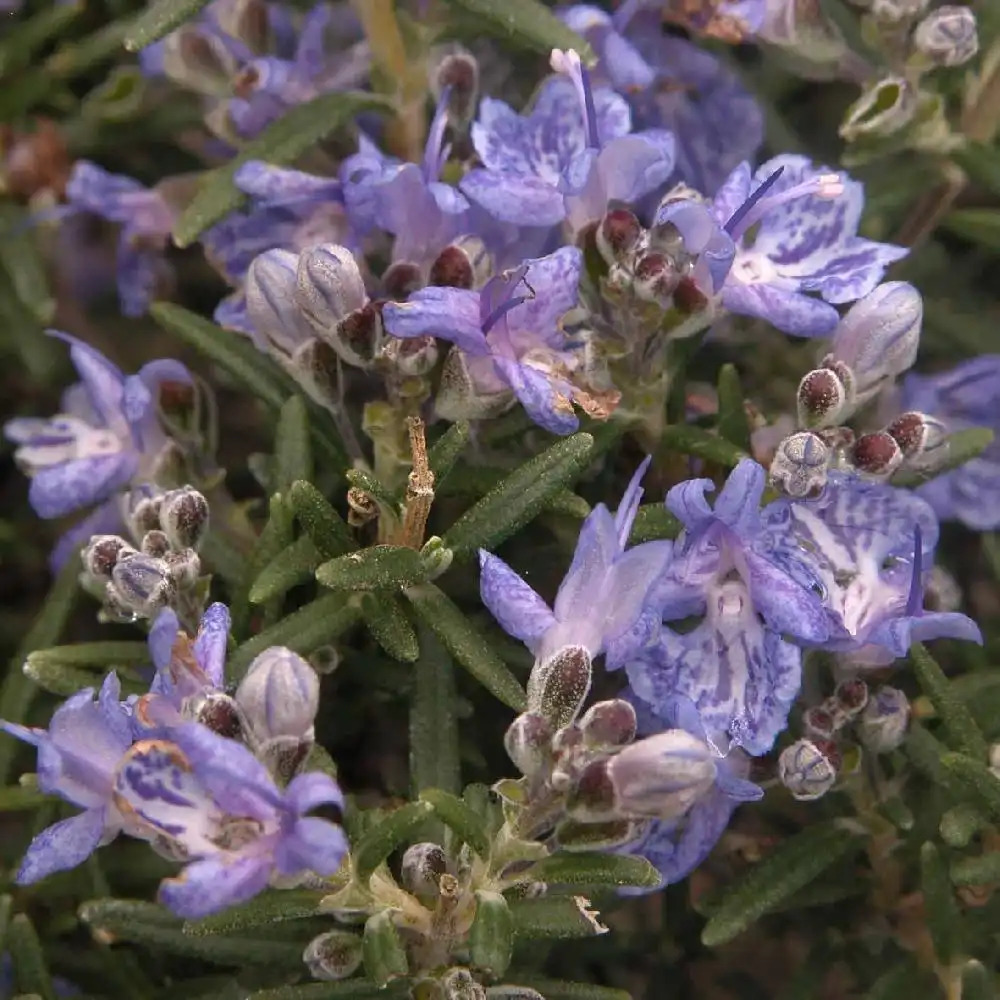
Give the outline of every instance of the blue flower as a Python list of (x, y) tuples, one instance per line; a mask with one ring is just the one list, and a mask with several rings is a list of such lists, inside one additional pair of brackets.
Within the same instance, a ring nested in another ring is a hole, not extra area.
[(1000, 388), (1000, 355), (994, 354), (965, 361), (949, 371), (929, 376), (913, 374), (906, 377), (902, 384), (901, 403), (903, 409), (925, 413), (942, 421), (950, 432), (976, 426), (991, 428), (995, 435), (994, 441), (977, 457), (917, 488), (916, 493), (931, 506), (940, 519), (960, 521), (972, 530), (987, 531), (1000, 528)]
[(979, 629), (965, 614), (923, 611), (923, 576), (930, 570), (938, 537), (938, 524), (933, 509), (914, 493), (832, 471), (824, 495), (813, 501), (777, 501), (763, 510), (763, 524), (773, 558), (800, 582), (821, 592), (831, 624), (830, 635), (821, 647), (850, 655), (851, 660), (862, 665), (882, 665), (907, 654), (912, 642), (947, 637), (982, 642)]
[(671, 488), (666, 505), (685, 525), (665, 570), (650, 592), (648, 605), (668, 622), (694, 617), (702, 620), (690, 631), (676, 632), (664, 628), (657, 641), (625, 665), (634, 694), (659, 716), (679, 695), (693, 702), (713, 742), (725, 746), (730, 739), (753, 755), (767, 752), (783, 728), (800, 684), (800, 648), (787, 639), (813, 645), (827, 640), (831, 624), (820, 600), (771, 559), (759, 508), (765, 480), (764, 470), (752, 460), (744, 460), (733, 470), (712, 509), (704, 495), (715, 486), (710, 480), (692, 480)]
[(588, 74), (575, 52), (565, 53), (553, 52), (553, 66), (565, 74), (545, 81), (529, 115), (519, 115), (502, 101), (484, 97), (471, 136), (483, 167), (468, 172), (459, 185), (464, 194), (501, 221), (529, 227), (553, 226), (565, 220), (574, 235), (603, 216), (610, 201), (634, 202), (667, 180), (674, 167), (674, 137), (660, 129), (631, 134), (631, 119), (627, 102), (608, 88), (591, 88)]
[(300, 881), (311, 873), (328, 877), (338, 870), (348, 845), (338, 824), (306, 814), (320, 806), (343, 807), (343, 797), (337, 784), (327, 775), (313, 771), (296, 777), (283, 789), (279, 789), (262, 763), (240, 743), (223, 738), (198, 724), (190, 723), (171, 731), (171, 741), (142, 740), (129, 749), (116, 772), (113, 801), (130, 822), (165, 855), (187, 862), (183, 873), (160, 884), (159, 898), (171, 911), (193, 920), (250, 899), (274, 882)]
[(649, 464), (648, 457), (634, 475), (614, 516), (603, 503), (596, 506), (584, 521), (571, 566), (562, 582), (551, 610), (537, 593), (501, 559), (481, 549), (481, 599), (505, 631), (524, 642), (541, 662), (566, 646), (584, 646), (592, 658), (606, 651), (609, 666), (620, 666), (641, 635), (657, 622), (644, 615), (647, 593), (670, 557), (671, 543), (667, 541), (646, 542), (625, 550), (643, 491), (639, 484)]
[(16, 876), (17, 884), (30, 884), (54, 872), (72, 868), (82, 863), (98, 847), (111, 841), (128, 824), (112, 800), (115, 770), (122, 755), (131, 744), (131, 722), (129, 712), (120, 700), (120, 685), (114, 673), (106, 677), (96, 698), (94, 688), (87, 688), (70, 697), (54, 714), (48, 729), (29, 728), (0, 720), (0, 729), (38, 749), (38, 787), (47, 794), (56, 795), (82, 808), (84, 812), (46, 828), (31, 842)]
[(29, 501), (40, 518), (56, 518), (99, 503), (98, 509), (62, 539), (52, 558), (60, 566), (77, 546), (94, 534), (112, 532), (121, 524), (119, 498), (128, 485), (155, 480), (158, 461), (170, 443), (157, 417), (157, 393), (162, 382), (191, 383), (191, 377), (182, 363), (162, 359), (145, 365), (137, 375), (126, 376), (98, 351), (65, 334), (52, 332), (70, 345), (70, 356), (82, 380), (64, 395), (62, 412), (49, 419), (19, 417), (5, 424), (4, 435), (18, 446), (14, 458), (31, 479)]
[[(479, 291), (433, 286), (415, 291), (406, 303), (385, 303), (382, 315), (387, 333), (403, 338), (432, 336), (451, 341), (460, 351), (450, 353), (443, 382), (465, 388), (462, 416), (482, 416), (508, 408), (512, 391), (535, 422), (556, 434), (568, 434), (578, 427), (573, 402), (597, 416), (608, 416), (608, 393), (603, 400), (575, 382), (574, 373), (581, 364), (560, 322), (566, 313), (575, 306), (583, 256), (577, 248), (565, 247), (545, 257), (526, 261), (518, 268), (493, 278)], [(443, 417), (457, 415), (446, 397), (438, 396), (438, 411)]]

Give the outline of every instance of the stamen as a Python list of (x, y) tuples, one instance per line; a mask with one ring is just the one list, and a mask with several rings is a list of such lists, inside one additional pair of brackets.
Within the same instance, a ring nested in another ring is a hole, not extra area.
[(773, 209), (786, 202), (812, 196), (827, 200), (838, 198), (844, 194), (845, 186), (841, 175), (833, 173), (819, 174), (772, 196), (763, 197), (774, 185), (785, 169), (780, 167), (764, 181), (738, 209), (723, 227), (734, 239), (738, 239)]
[(736, 211), (725, 224), (724, 228), (730, 235), (734, 235), (736, 229), (758, 203), (763, 196), (777, 181), (785, 169), (781, 167), (766, 178), (763, 182)]
[[(482, 330), (485, 336), (498, 323), (500, 319), (515, 307), (535, 297), (535, 291), (525, 279), (527, 267), (523, 265), (512, 272), (509, 272), (510, 290), (506, 298), (497, 305), (482, 324)], [(513, 293), (522, 282), (528, 290), (528, 295), (516, 296)]]
[(574, 49), (567, 50), (553, 49), (550, 58), (550, 65), (555, 72), (565, 75), (573, 82), (580, 102), (588, 148), (600, 149), (600, 141), (597, 124), (597, 118), (592, 86), (588, 71), (582, 62), (578, 53)]
[(918, 523), (914, 530), (914, 548), (913, 569), (905, 612), (906, 617), (916, 617), (922, 614), (923, 610), (922, 556), (922, 532)]
[(443, 87), (438, 99), (435, 114), (429, 129), (425, 146), (422, 168), (425, 182), (429, 184), (438, 181), (451, 149), (450, 144), (445, 145), (443, 141), (448, 122), (448, 103), (452, 89), (451, 85)]

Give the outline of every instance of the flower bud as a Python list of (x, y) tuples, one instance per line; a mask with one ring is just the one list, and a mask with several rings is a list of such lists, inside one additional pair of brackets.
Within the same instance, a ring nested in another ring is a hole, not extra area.
[(857, 677), (844, 680), (837, 684), (834, 693), (835, 702), (843, 712), (851, 718), (863, 711), (869, 700), (869, 691), (867, 683), (861, 677)]
[(133, 491), (128, 498), (129, 508), (127, 518), (129, 528), (134, 538), (138, 540), (143, 538), (150, 531), (161, 529), (160, 514), (161, 495), (145, 495), (139, 491)]
[(265, 650), (253, 660), (236, 690), (235, 697), (248, 722), (253, 735), (260, 743), (276, 737), (293, 737), (297, 739), (312, 739), (314, 722), (319, 703), (319, 677), (307, 661), (287, 648), (276, 646)]
[(176, 593), (176, 588), (170, 576), (168, 567), (162, 559), (141, 554), (137, 554), (127, 559), (119, 559), (112, 572), (112, 582), (108, 585), (120, 605), (139, 617), (150, 618), (160, 609), (170, 604)]
[(844, 385), (834, 370), (824, 368), (811, 371), (800, 382), (797, 395), (798, 415), (800, 427), (817, 428), (834, 425), (845, 407), (847, 400), (847, 393)]
[(589, 823), (594, 822), (599, 823), (619, 818), (615, 783), (611, 777), (609, 760), (595, 761), (586, 767), (569, 796), (568, 803), (568, 811), (574, 819)]
[(893, 687), (883, 686), (874, 694), (862, 714), (857, 724), (858, 737), (865, 747), (875, 753), (885, 753), (895, 749), (902, 743), (908, 726), (910, 709), (908, 699), (903, 692)]
[(277, 736), (256, 744), (256, 755), (278, 782), (281, 786), (288, 783), (297, 773), (300, 767), (308, 757), (314, 745), (312, 732), (303, 737), (295, 736)]
[(595, 234), (597, 248), (609, 266), (616, 263), (622, 263), (629, 258), (637, 246), (643, 234), (643, 228), (637, 216), (625, 207), (609, 210), (599, 224)]
[(442, 847), (433, 843), (419, 843), (409, 847), (403, 855), (401, 866), (401, 881), (406, 890), (419, 897), (432, 899), (438, 895), (440, 877), (447, 872), (447, 859)]
[(401, 338), (389, 337), (382, 348), (380, 358), (404, 377), (418, 377), (428, 374), (436, 365), (439, 355), (436, 338), (429, 336), (423, 337)]
[(947, 429), (941, 421), (922, 413), (912, 411), (903, 414), (893, 420), (885, 430), (898, 444), (908, 466), (925, 469), (934, 467), (938, 462), (947, 457), (948, 447)]
[(415, 291), (422, 288), (424, 284), (419, 266), (409, 261), (396, 261), (389, 266), (382, 275), (382, 287), (385, 298), (395, 301), (404, 301)]
[(642, 255), (635, 263), (633, 287), (636, 295), (641, 300), (655, 303), (665, 308), (671, 304), (671, 300), (681, 281), (681, 276), (672, 259), (667, 255), (656, 252), (649, 252)]
[(882, 431), (859, 436), (850, 451), (850, 461), (858, 471), (874, 477), (885, 478), (897, 470), (903, 461), (903, 453), (899, 445), (891, 435)]
[(619, 814), (630, 817), (645, 817), (666, 820), (682, 817), (713, 786), (716, 776), (716, 762), (708, 745), (684, 730), (676, 729), (645, 738), (624, 748), (608, 762), (608, 774), (613, 786)]
[(191, 486), (186, 486), (169, 492), (161, 499), (160, 510), (160, 521), (162, 529), (175, 549), (197, 549), (208, 527), (209, 519), (209, 504), (205, 497)]
[(586, 712), (579, 723), (585, 743), (592, 746), (623, 746), (631, 742), (635, 738), (637, 722), (635, 709), (631, 703), (622, 699), (614, 699), (595, 703)]
[(934, 65), (948, 67), (958, 66), (971, 60), (978, 53), (979, 45), (976, 16), (972, 9), (964, 5), (947, 5), (934, 10), (918, 24), (913, 36), (913, 43), (916, 50), (929, 59)]
[(843, 715), (837, 711), (835, 706), (825, 704), (808, 708), (803, 714), (803, 729), (809, 738), (829, 739), (834, 736), (846, 721)]
[(227, 35), (242, 42), (255, 54), (262, 55), (269, 51), (270, 41), (269, 13), (265, 0), (230, 0), (230, 2), (217, 5), (215, 17), (222, 32)]
[(434, 91), (439, 94), (448, 88), (448, 119), (453, 126), (465, 128), (475, 114), (479, 85), (479, 65), (474, 56), (466, 51), (458, 51), (447, 55), (439, 62), (434, 75)]
[(140, 544), (140, 550), (143, 554), (161, 558), (167, 554), (171, 548), (170, 541), (164, 532), (160, 530), (153, 530), (146, 533), (142, 538)]
[(170, 79), (188, 89), (203, 95), (217, 97), (228, 96), (231, 90), (231, 81), (238, 67), (236, 60), (219, 37), (194, 25), (182, 25), (179, 29), (167, 35), (163, 44), (163, 72)]
[(312, 332), (295, 300), (296, 274), (299, 257), (294, 253), (281, 249), (272, 249), (255, 257), (248, 269), (245, 284), (246, 311), (255, 332), (254, 340), (259, 349), (266, 349), (270, 343), (283, 354), (290, 355), (306, 339), (312, 336)]
[(548, 721), (539, 714), (525, 713), (516, 717), (507, 730), (504, 736), (504, 746), (511, 760), (522, 774), (530, 777), (541, 770), (551, 760), (553, 731)]
[(484, 987), (476, 981), (469, 970), (463, 967), (455, 967), (446, 971), (442, 976), (440, 982), (442, 1000), (486, 1000), (487, 995)]
[(458, 245), (453, 244), (444, 248), (432, 264), (429, 275), (429, 284), (433, 286), (444, 286), (465, 289), (472, 289), (475, 277), (473, 264), (466, 249)]
[(855, 303), (840, 321), (834, 333), (831, 352), (823, 363), (841, 362), (849, 368), (854, 380), (850, 402), (853, 408), (871, 398), (889, 381), (909, 369), (916, 359), (923, 317), (922, 299), (919, 292), (907, 282), (885, 282)]
[(783, 494), (794, 499), (814, 499), (822, 492), (827, 480), (829, 450), (820, 437), (811, 432), (800, 432), (789, 436), (781, 442), (772, 460), (769, 471), (770, 482)]
[(189, 704), (185, 705), (185, 716), (205, 726), (213, 732), (230, 739), (241, 739), (244, 735), (244, 720), (237, 702), (230, 696), (220, 691), (211, 691), (198, 697)]
[(384, 337), (380, 308), (374, 303), (368, 303), (347, 316), (326, 338), (340, 357), (347, 363), (360, 368), (368, 368), (380, 352)]
[(805, 739), (801, 739), (792, 744), (781, 753), (778, 763), (778, 773), (779, 779), (796, 799), (803, 801), (812, 801), (821, 797), (832, 788), (836, 780), (837, 772), (833, 759), (821, 749), (817, 742)]
[(113, 570), (120, 559), (136, 554), (136, 550), (119, 536), (113, 535), (93, 535), (82, 553), (82, 561), (86, 572), (95, 578), (107, 582), (111, 580)]
[(345, 931), (336, 930), (319, 935), (310, 942), (303, 953), (303, 959), (314, 979), (326, 981), (335, 981), (348, 978), (360, 967), (362, 959), (362, 942), (358, 935)]
[(168, 551), (162, 558), (167, 568), (169, 576), (179, 590), (187, 589), (196, 585), (201, 573), (201, 567), (200, 558), (194, 549), (184, 549), (179, 551)]
[(892, 76), (878, 81), (868, 88), (850, 107), (839, 129), (840, 136), (849, 142), (864, 138), (884, 138), (900, 131), (913, 120), (918, 104), (916, 91), (907, 79)]
[(574, 720), (589, 692), (592, 675), (591, 659), (587, 650), (581, 646), (567, 646), (558, 651), (546, 660), (534, 667), (528, 686), (528, 709), (544, 717), (555, 730), (570, 724)]
[(319, 335), (329, 340), (339, 325), (354, 312), (363, 308), (368, 301), (362, 276), (353, 254), (347, 248), (331, 243), (305, 249), (299, 254), (294, 295), (295, 301), (307, 320)]

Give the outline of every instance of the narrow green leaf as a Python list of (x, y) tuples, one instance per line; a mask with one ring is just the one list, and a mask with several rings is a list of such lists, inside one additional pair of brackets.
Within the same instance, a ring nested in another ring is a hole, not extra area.
[(320, 565), (315, 574), (317, 581), (328, 588), (353, 592), (362, 590), (397, 589), (422, 582), (428, 578), (428, 571), (419, 551), (405, 546), (387, 545), (377, 545), (341, 556)]
[(104, 668), (142, 666), (151, 663), (148, 645), (144, 642), (114, 641), (105, 641), (52, 647), (31, 652), (26, 659), (30, 661), (45, 661), (70, 666), (87, 666)]
[(52, 798), (39, 790), (34, 784), (0, 787), (0, 813), (32, 810), (45, 803), (52, 802)]
[(388, 512), (394, 517), (398, 517), (400, 513), (400, 502), (398, 497), (370, 471), (360, 468), (351, 468), (346, 474), (347, 480), (351, 486), (368, 494), (375, 500), (381, 510)]
[(702, 942), (709, 947), (716, 947), (733, 939), (759, 919), (811, 882), (855, 847), (858, 842), (854, 834), (833, 824), (828, 823), (814, 825), (789, 838), (726, 890), (702, 932)]
[(360, 884), (365, 885), (376, 868), (398, 847), (407, 842), (432, 813), (432, 806), (425, 802), (411, 802), (390, 813), (363, 837), (354, 853), (354, 874)]
[(931, 472), (924, 473), (904, 471), (892, 477), (891, 485), (906, 488), (913, 488), (955, 469), (976, 457), (994, 441), (994, 432), (991, 428), (973, 427), (955, 431), (947, 437), (947, 460)]
[(1000, 252), (1000, 211), (988, 208), (966, 208), (951, 211), (941, 222), (942, 228), (988, 250)]
[[(42, 608), (10, 664), (0, 690), (0, 719), (21, 724), (38, 689), (22, 670), (23, 663), (33, 650), (53, 646), (58, 640), (72, 611), (79, 589), (78, 585), (79, 567), (77, 560), (70, 558), (59, 572), (46, 598)], [(13, 738), (0, 740), (0, 785), (8, 783), (13, 759), (19, 745)]]
[(444, 535), (445, 544), (459, 556), (471, 556), (478, 548), (492, 548), (529, 522), (555, 493), (580, 475), (588, 463), (593, 445), (593, 438), (587, 433), (579, 433), (559, 441), (509, 475), (459, 519)]
[[(293, 517), (290, 505), (282, 494), (274, 493), (269, 499), (269, 517), (262, 530), (246, 567), (246, 578), (237, 590), (232, 602), (233, 621), (232, 628), (234, 635), (241, 636), (247, 631), (252, 589), (258, 578), (270, 564), (293, 544)], [(276, 623), (281, 614), (282, 605), (281, 594), (276, 598), (272, 598), (263, 611), (263, 625), (265, 629)]]
[(676, 538), (683, 529), (683, 525), (666, 507), (663, 502), (640, 505), (631, 531), (629, 542), (633, 545), (652, 540)]
[[(83, 688), (98, 686), (102, 678), (92, 672), (51, 660), (37, 659), (29, 656), (23, 666), (24, 675), (41, 688), (62, 697), (67, 697), (74, 694)], [(135, 675), (131, 677), (119, 672), (123, 695), (143, 693), (144, 688), (142, 681)]]
[(436, 491), (441, 485), (445, 481), (468, 442), (471, 430), (469, 422), (464, 420), (460, 420), (450, 426), (446, 432), (439, 437), (429, 450), (428, 455), (429, 466), (434, 475)]
[(286, 400), (280, 411), (275, 436), (276, 489), (284, 494), (297, 481), (311, 481), (313, 473), (313, 466), (308, 411), (304, 397), (295, 394)]
[(626, 990), (577, 982), (551, 980), (528, 976), (517, 976), (517, 982), (538, 991), (547, 1000), (632, 1000), (631, 996)]
[(607, 928), (600, 921), (596, 912), (590, 909), (589, 901), (581, 896), (551, 896), (547, 897), (512, 899), (510, 905), (515, 935), (527, 939), (549, 938), (553, 939), (574, 938), (586, 938), (607, 932)]
[(513, 924), (508, 903), (502, 895), (494, 891), (479, 890), (475, 892), (476, 908), (474, 919), (469, 931), (468, 942), (471, 961), (475, 967), (486, 970), (499, 978), (506, 972), (512, 956), (514, 935)]
[(975, 960), (968, 960), (963, 967), (961, 974), (961, 1000), (996, 1000), (996, 981), (995, 974), (990, 972), (983, 964)]
[(717, 431), (720, 436), (743, 451), (749, 453), (750, 447), (750, 428), (745, 405), (743, 389), (738, 371), (735, 365), (726, 363), (720, 370), (718, 378), (718, 413)]
[(294, 513), (306, 534), (310, 537), (318, 552), (326, 559), (331, 559), (357, 548), (356, 543), (348, 525), (315, 486), (308, 482), (300, 481), (292, 484), (289, 499)]
[(378, 987), (371, 981), (359, 977), (337, 982), (315, 982), (294, 986), (287, 986), (257, 991), (246, 996), (246, 1000), (386, 1000), (400, 996), (391, 987), (387, 988)]
[(168, 34), (186, 21), (193, 18), (210, 0), (154, 0), (141, 15), (134, 20), (128, 29), (124, 41), (125, 49), (135, 52), (149, 45)]
[(487, 640), (442, 590), (430, 583), (424, 583), (419, 586), (408, 589), (405, 593), (420, 619), (432, 630), (458, 663), (466, 669), (497, 698), (516, 711), (523, 711), (526, 701), (524, 690)]
[(281, 597), (294, 587), (311, 580), (322, 559), (311, 539), (304, 535), (276, 555), (257, 576), (249, 592), (249, 601), (254, 604), (260, 604), (277, 597)]
[(395, 592), (384, 590), (364, 593), (361, 599), (361, 608), (363, 617), (368, 630), (384, 651), (394, 658), (402, 662), (414, 662), (420, 657), (420, 645), (415, 631), (407, 616), (405, 608)]
[(325, 895), (324, 891), (301, 890), (271, 890), (243, 904), (232, 907), (220, 913), (195, 921), (185, 921), (182, 929), (185, 934), (196, 936), (231, 933), (270, 925), (275, 923), (312, 916), (319, 912), (319, 903)]
[[(32, 317), (40, 326), (50, 323), (54, 315), (55, 301), (50, 286), (46, 262), (39, 245), (38, 234), (31, 228), (29, 214), (9, 204), (0, 205), (0, 263), (10, 284), (12, 293), (30, 312)], [(50, 358), (56, 349), (52, 338), (36, 335), (37, 349), (31, 353)], [(55, 9), (64, 10), (65, 6), (61, 5)]]
[(725, 439), (693, 425), (683, 424), (674, 424), (665, 428), (660, 438), (660, 449), (700, 458), (728, 468), (734, 467), (743, 459), (749, 457), (747, 451)]
[(661, 879), (659, 872), (644, 858), (622, 855), (582, 852), (552, 854), (531, 866), (525, 874), (533, 880), (559, 885), (572, 885), (606, 887), (627, 887), (654, 888), (660, 885)]
[(409, 967), (406, 951), (398, 931), (392, 921), (392, 913), (388, 910), (383, 910), (369, 918), (365, 925), (363, 937), (363, 960), (366, 973), (379, 987), (384, 987), (392, 980), (409, 975)]
[(948, 784), (970, 801), (979, 806), (996, 823), (1000, 823), (1000, 781), (986, 765), (961, 753), (945, 753), (939, 760)]
[(227, 666), (231, 680), (239, 679), (257, 654), (273, 645), (284, 645), (303, 655), (307, 655), (331, 641), (351, 627), (359, 618), (359, 609), (342, 594), (336, 593), (320, 598), (304, 606), (241, 645), (229, 658)]
[(929, 778), (937, 785), (947, 784), (948, 777), (941, 763), (942, 758), (947, 752), (947, 748), (930, 733), (927, 729), (917, 722), (913, 721), (903, 745), (905, 752), (915, 767)]
[(208, 228), (241, 205), (243, 196), (234, 183), (235, 172), (249, 160), (262, 160), (278, 166), (288, 165), (332, 132), (352, 123), (359, 114), (365, 111), (393, 111), (387, 99), (369, 93), (345, 91), (334, 91), (292, 108), (271, 124), (258, 136), (246, 144), (239, 153), (224, 166), (210, 171), (201, 184), (197, 193), (177, 222), (174, 231), (175, 242), (182, 247), (190, 245)]
[(587, 65), (593, 65), (596, 58), (590, 46), (582, 37), (567, 26), (538, 0), (503, 0), (502, 4), (488, 0), (446, 0), (447, 4), (473, 19), (482, 32), (507, 40), (512, 44), (548, 55), (554, 47), (565, 50), (575, 49)]
[(461, 786), (454, 663), (436, 635), (424, 624), (420, 630), (418, 659), (414, 667), (415, 687), (411, 703), (409, 720), (411, 785), (414, 795), (424, 788), (434, 787), (457, 793)]
[(977, 856), (960, 859), (951, 865), (950, 872), (951, 883), (958, 886), (979, 885), (989, 885), (1000, 882), (1000, 852), (994, 851)]
[(988, 745), (964, 702), (951, 688), (947, 678), (939, 666), (921, 643), (914, 643), (910, 650), (910, 660), (919, 684), (934, 706), (944, 725), (949, 741), (953, 748), (961, 751), (978, 760), (985, 760), (988, 752)]
[(18, 913), (10, 922), (7, 932), (7, 949), (12, 961), (16, 992), (36, 994), (44, 1000), (56, 1000), (56, 994), (37, 932), (26, 915)]
[(473, 810), (459, 797), (437, 788), (421, 790), (420, 800), (430, 804), (436, 816), (442, 820), (449, 829), (453, 831), (460, 842), (465, 843), (483, 860), (489, 860), (491, 848), (489, 833), (484, 821), (486, 818)]
[(927, 925), (938, 960), (945, 966), (949, 966), (960, 950), (960, 917), (947, 867), (936, 845), (927, 841), (921, 847), (920, 858), (921, 884)]

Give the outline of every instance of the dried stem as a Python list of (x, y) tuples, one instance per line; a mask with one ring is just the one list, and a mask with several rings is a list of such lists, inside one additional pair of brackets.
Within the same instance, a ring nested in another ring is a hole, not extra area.
[(434, 475), (429, 466), (426, 444), (424, 423), (420, 417), (409, 416), (407, 422), (413, 466), (408, 478), (404, 519), (400, 534), (401, 544), (418, 549), (423, 545), (426, 526), (434, 496)]

